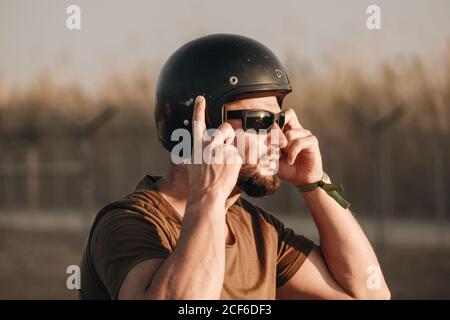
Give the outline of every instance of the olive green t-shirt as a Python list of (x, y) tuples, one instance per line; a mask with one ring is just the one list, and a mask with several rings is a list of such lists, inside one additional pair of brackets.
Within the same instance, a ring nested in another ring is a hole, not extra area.
[[(138, 184), (134, 192), (120, 200), (109, 204), (97, 214), (84, 247), (81, 265), (81, 280), (80, 299), (115, 299), (128, 272), (139, 263), (151, 258), (166, 258), (174, 249), (182, 227), (182, 218), (159, 192), (155, 183), (160, 177), (146, 175)], [(303, 236), (296, 234), (292, 229), (286, 228), (281, 221), (241, 197), (238, 201), (230, 207), (226, 215), (226, 220), (235, 238), (235, 242), (231, 245), (224, 244), (226, 256), (225, 276), (221, 295), (221, 299), (275, 299), (276, 289), (290, 279), (302, 265), (313, 246), (313, 242)]]

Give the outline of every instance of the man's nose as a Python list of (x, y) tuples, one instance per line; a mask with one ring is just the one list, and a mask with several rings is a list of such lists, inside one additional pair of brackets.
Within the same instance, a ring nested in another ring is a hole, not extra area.
[(272, 145), (277, 145), (281, 149), (285, 148), (288, 144), (288, 141), (282, 130), (276, 122), (275, 122), (271, 130), (268, 135), (267, 139), (267, 143), (269, 146)]

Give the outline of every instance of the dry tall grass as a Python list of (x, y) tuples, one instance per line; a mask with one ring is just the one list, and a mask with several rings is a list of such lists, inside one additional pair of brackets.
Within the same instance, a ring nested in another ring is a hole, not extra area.
[[(335, 180), (341, 180), (346, 187), (346, 196), (352, 201), (354, 209), (362, 214), (384, 209), (388, 214), (430, 217), (448, 214), (448, 184), (450, 100), (450, 47), (438, 60), (428, 63), (416, 57), (381, 62), (371, 68), (349, 61), (324, 61), (326, 72), (315, 72), (300, 61), (289, 61), (287, 65), (295, 90), (286, 101), (286, 105), (296, 108), (301, 122), (318, 135), (326, 169)], [(24, 149), (29, 148), (29, 135), (18, 134), (33, 127), (37, 135), (42, 131), (59, 133), (72, 126), (86, 123), (105, 107), (112, 107), (119, 111), (115, 118), (93, 138), (95, 158), (93, 169), (96, 179), (95, 200), (98, 205), (127, 192), (143, 172), (161, 171), (167, 158), (157, 143), (152, 115), (152, 97), (154, 78), (159, 70), (140, 69), (130, 75), (119, 74), (109, 75), (105, 84), (96, 95), (88, 95), (79, 83), (60, 86), (54, 81), (51, 73), (45, 72), (38, 75), (31, 86), (22, 90), (7, 90), (0, 80), (0, 141), (2, 145), (0, 160), (23, 161)], [(20, 179), (5, 178), (10, 192), (0, 186), (0, 207), (21, 205), (11, 200), (5, 205), (5, 193), (20, 192)], [(71, 140), (46, 140), (39, 144), (46, 150), (54, 149), (67, 150)], [(292, 194), (278, 194), (276, 201), (284, 204), (283, 210), (288, 211), (296, 207), (289, 199)], [(53, 206), (52, 188), (43, 188), (41, 205)], [(396, 121), (392, 126), (382, 129), (386, 122), (378, 122), (394, 110)], [(49, 152), (48, 161), (56, 154), (62, 158), (77, 155), (76, 151)], [(76, 193), (76, 188), (67, 188), (67, 192)], [(72, 201), (70, 206), (76, 206), (79, 201)], [(59, 183), (53, 183), (55, 189)]]

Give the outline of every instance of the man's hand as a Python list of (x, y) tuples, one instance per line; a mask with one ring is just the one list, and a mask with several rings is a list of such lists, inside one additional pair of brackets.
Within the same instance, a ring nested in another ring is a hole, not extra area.
[[(204, 96), (199, 96), (196, 98), (193, 116), (193, 125), (194, 148), (201, 146), (201, 150), (193, 150), (193, 154), (202, 152), (197, 156), (202, 158), (201, 164), (193, 164), (187, 165), (189, 177), (190, 198), (204, 197), (206, 195), (216, 197), (225, 203), (236, 184), (243, 159), (239, 156), (238, 149), (232, 144), (235, 136), (235, 132), (229, 123), (223, 123), (217, 130), (212, 137), (210, 141), (204, 139), (206, 136), (205, 114), (206, 104)], [(205, 154), (208, 159), (203, 159)]]
[[(206, 107), (204, 97), (199, 96), (196, 100), (193, 117), (193, 131), (194, 147), (201, 150), (194, 150), (191, 164), (186, 165), (189, 177), (189, 194), (186, 205), (181, 234), (174, 249), (166, 259), (149, 259), (135, 266), (128, 274), (119, 293), (119, 298), (172, 299), (219, 299), (223, 286), (225, 270), (226, 216), (227, 208), (233, 204), (229, 197), (236, 184), (242, 161), (236, 148), (232, 144), (234, 137), (234, 131), (228, 123), (221, 125), (209, 142), (206, 138), (205, 111)], [(207, 157), (221, 155), (223, 161), (205, 163), (204, 154)], [(195, 151), (200, 152), (200, 159), (196, 159)], [(200, 160), (197, 164), (193, 160)]]
[(318, 139), (308, 130), (303, 128), (299, 122), (297, 117), (293, 109), (288, 109), (285, 113), (286, 123), (283, 132), (288, 141), (287, 145), (282, 151), (279, 162), (279, 168), (277, 175), (280, 179), (285, 180), (298, 185), (312, 183), (319, 181), (323, 175), (322, 161), (319, 146)]
[[(337, 299), (346, 298), (367, 299), (390, 299), (390, 293), (383, 277), (379, 289), (373, 290), (367, 286), (368, 267), (374, 266), (379, 268), (379, 263), (369, 241), (361, 228), (349, 210), (342, 207), (321, 188), (317, 188), (311, 192), (302, 193), (316, 225), (320, 239), (320, 247), (315, 247), (308, 257), (301, 269), (297, 271), (295, 275), (277, 291), (277, 298), (300, 299), (304, 298)], [(288, 142), (286, 147), (282, 149), (277, 176), (281, 179), (287, 180), (295, 184), (307, 184), (319, 181), (323, 177), (322, 162), (317, 138), (310, 131), (303, 128), (292, 109), (287, 109), (286, 114), (286, 124), (284, 134)]]

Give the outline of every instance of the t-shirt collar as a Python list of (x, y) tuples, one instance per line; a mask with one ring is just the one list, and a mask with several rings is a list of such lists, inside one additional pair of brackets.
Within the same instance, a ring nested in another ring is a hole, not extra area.
[(156, 184), (157, 181), (163, 177), (161, 176), (154, 176), (146, 175), (140, 179), (135, 188), (135, 191), (137, 191), (141, 189), (146, 189), (158, 191), (158, 188)]

